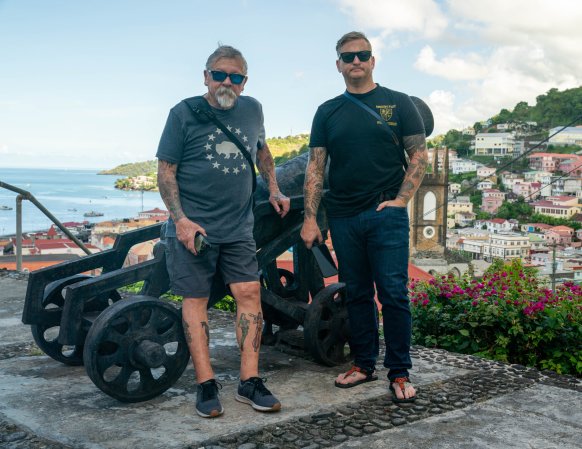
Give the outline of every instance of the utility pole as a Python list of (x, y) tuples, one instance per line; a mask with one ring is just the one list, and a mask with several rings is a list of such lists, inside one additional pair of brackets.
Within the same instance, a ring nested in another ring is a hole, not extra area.
[(556, 241), (552, 246), (552, 291), (556, 290)]

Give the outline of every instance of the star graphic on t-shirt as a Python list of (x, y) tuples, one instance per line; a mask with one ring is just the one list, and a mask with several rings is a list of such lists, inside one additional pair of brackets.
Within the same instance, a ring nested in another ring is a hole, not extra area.
[(251, 147), (248, 145), (245, 146), (246, 150), (250, 152), (251, 151)]
[(248, 141), (248, 139), (246, 135), (243, 135), (243, 141), (246, 142)]
[(235, 132), (238, 136), (239, 135), (241, 134), (241, 130), (238, 128), (236, 128)]
[(241, 163), (241, 168), (242, 170), (246, 170), (247, 166), (244, 162), (242, 165)]
[(221, 170), (226, 174), (229, 173), (229, 168), (225, 167)]
[(227, 129), (230, 131), (232, 131), (232, 126), (231, 125), (227, 125)]
[(207, 154), (206, 157), (208, 160), (211, 160), (215, 157), (211, 154)]
[(219, 169), (220, 165), (216, 160), (212, 165), (213, 165), (213, 168)]
[(215, 136), (213, 134), (209, 134), (211, 135), (208, 135), (208, 139), (212, 141), (216, 140), (215, 139)]
[(212, 144), (211, 146), (208, 142), (205, 146), (205, 149), (208, 151), (212, 149)]
[(232, 171), (233, 171), (233, 173), (238, 175), (239, 171), (240, 172), (238, 168), (239, 167), (235, 167)]
[(218, 134), (216, 135), (220, 135), (222, 132), (223, 131), (219, 128), (217, 128), (215, 132)]

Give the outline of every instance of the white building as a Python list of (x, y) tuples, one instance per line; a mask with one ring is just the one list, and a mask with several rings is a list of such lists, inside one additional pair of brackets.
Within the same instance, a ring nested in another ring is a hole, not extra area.
[(513, 155), (514, 151), (515, 138), (513, 133), (477, 133), (475, 140), (475, 155), (488, 156), (496, 156), (500, 157)]
[(475, 161), (463, 159), (454, 159), (450, 164), (451, 173), (456, 174), (467, 173), (472, 172), (476, 172), (478, 168), (479, 164)]
[(477, 168), (477, 176), (480, 178), (488, 178), (496, 174), (496, 169), (490, 167), (484, 166)]
[[(554, 145), (575, 145), (582, 146), (582, 126), (578, 126), (576, 127), (569, 127), (565, 129), (549, 139), (549, 144)], [(554, 134), (562, 129), (562, 127), (556, 127), (549, 130), (549, 134), (550, 136)]]

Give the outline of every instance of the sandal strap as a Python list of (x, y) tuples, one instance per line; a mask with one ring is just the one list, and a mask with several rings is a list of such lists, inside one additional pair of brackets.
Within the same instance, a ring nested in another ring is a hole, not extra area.
[(403, 394), (405, 391), (406, 387), (406, 383), (410, 383), (410, 381), (408, 377), (399, 377), (392, 380), (392, 382), (397, 383)]
[(358, 372), (366, 375), (367, 376), (371, 374), (366, 370), (357, 366), (353, 365), (344, 375), (344, 378), (346, 378), (355, 372)]

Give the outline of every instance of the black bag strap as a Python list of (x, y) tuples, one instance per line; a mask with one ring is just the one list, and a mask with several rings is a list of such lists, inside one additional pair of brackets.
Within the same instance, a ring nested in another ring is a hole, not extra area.
[(347, 91), (344, 91), (343, 95), (355, 104), (363, 109), (369, 113), (384, 125), (394, 142), (397, 147), (403, 150), (398, 152), (400, 158), (405, 170), (409, 167), (404, 154), (404, 151), (401, 147), (399, 140), (395, 133), (392, 129), (390, 125), (375, 111), (367, 105)]
[(255, 165), (249, 152), (235, 135), (219, 120), (211, 109), (205, 97), (195, 97), (195, 98), (202, 101), (198, 102), (203, 106), (197, 105), (193, 105), (189, 102), (185, 100), (184, 101), (190, 108), (196, 117), (203, 123), (211, 121), (216, 125), (241, 152), (251, 167), (252, 183), (253, 181), (252, 192), (254, 193), (257, 185), (256, 176)]

